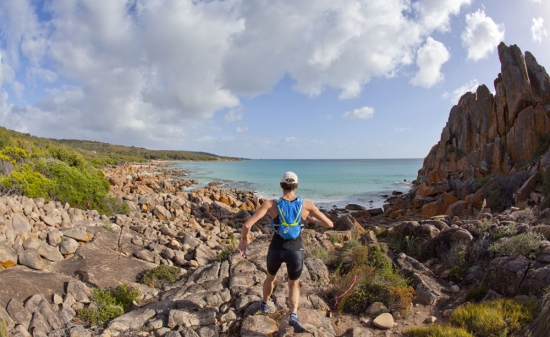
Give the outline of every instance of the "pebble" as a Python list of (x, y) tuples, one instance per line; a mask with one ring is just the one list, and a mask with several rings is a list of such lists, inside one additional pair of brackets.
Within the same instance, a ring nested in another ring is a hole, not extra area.
[(388, 313), (383, 313), (377, 317), (372, 321), (373, 325), (381, 329), (391, 329), (394, 325), (394, 320), (392, 315)]

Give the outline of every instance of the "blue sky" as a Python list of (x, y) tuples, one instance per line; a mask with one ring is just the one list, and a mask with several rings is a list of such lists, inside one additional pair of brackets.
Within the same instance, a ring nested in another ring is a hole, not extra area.
[(498, 43), (517, 44), (523, 52), (530, 51), (542, 66), (550, 67), (550, 0), (544, 0), (340, 0), (232, 0), (218, 1), (156, 0), (56, 0), (52, 1), (0, 0), (0, 126), (42, 137), (91, 140), (156, 149), (204, 151), (220, 155), (253, 158), (424, 158), (440, 138), (451, 108), (462, 94), (484, 83), (491, 91), (501, 67), (496, 50)]

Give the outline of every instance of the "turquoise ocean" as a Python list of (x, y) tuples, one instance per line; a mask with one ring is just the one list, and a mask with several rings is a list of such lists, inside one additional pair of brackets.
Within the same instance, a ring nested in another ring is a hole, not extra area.
[(279, 182), (283, 172), (292, 171), (298, 175), (299, 181), (298, 195), (313, 202), (319, 207), (330, 209), (335, 207), (342, 208), (351, 203), (358, 204), (368, 208), (382, 207), (385, 199), (384, 195), (391, 195), (392, 191), (408, 192), (411, 186), (412, 181), (417, 178), (418, 170), (422, 167), (423, 159), (371, 159), (331, 160), (248, 160), (229, 162), (177, 162), (175, 169), (181, 169), (189, 172), (188, 179), (195, 179), (200, 183), (189, 190), (203, 187), (210, 182), (221, 182), (223, 188), (236, 188), (255, 192), (258, 197), (271, 199), (280, 196), (281, 192)]

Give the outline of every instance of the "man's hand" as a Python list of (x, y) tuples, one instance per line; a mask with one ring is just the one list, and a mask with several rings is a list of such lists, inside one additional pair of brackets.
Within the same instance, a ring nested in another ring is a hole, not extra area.
[(311, 215), (308, 215), (306, 219), (306, 223), (310, 224), (311, 225), (319, 224), (318, 223), (319, 220), (315, 217)]
[(248, 243), (244, 241), (241, 241), (238, 247), (238, 249), (242, 257), (246, 258), (246, 251), (248, 247)]

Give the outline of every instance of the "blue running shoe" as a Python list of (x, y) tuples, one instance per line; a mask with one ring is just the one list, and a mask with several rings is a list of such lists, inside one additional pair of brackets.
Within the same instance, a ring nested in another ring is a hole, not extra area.
[(268, 304), (266, 303), (262, 300), (260, 302), (260, 312), (265, 313), (263, 314), (267, 314), (268, 312)]
[(307, 329), (302, 325), (297, 316), (295, 313), (291, 313), (290, 316), (289, 321), (289, 325), (293, 327), (296, 334), (297, 333), (302, 333), (307, 332)]

